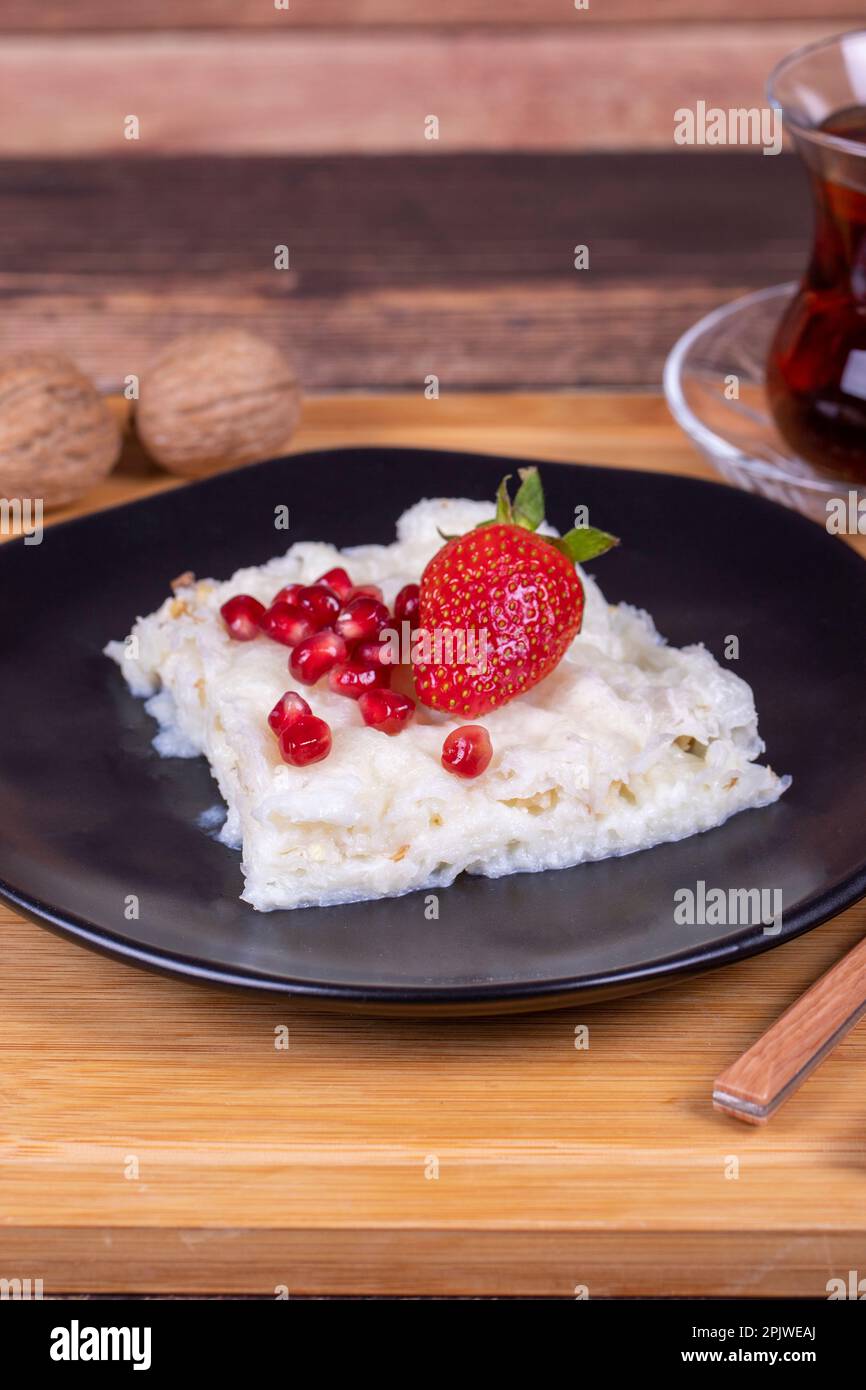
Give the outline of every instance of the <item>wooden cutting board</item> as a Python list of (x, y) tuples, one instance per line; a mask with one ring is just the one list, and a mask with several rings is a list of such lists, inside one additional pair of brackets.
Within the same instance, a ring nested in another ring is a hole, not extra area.
[[(563, 1296), (795, 1295), (825, 1297), (829, 1278), (866, 1277), (866, 1026), (856, 1029), (764, 1130), (738, 1125), (711, 1110), (713, 1078), (866, 930), (866, 903), (817, 930), (756, 959), (649, 996), (541, 1015), (472, 1022), (392, 1022), (331, 1016), (294, 1005), (147, 975), (80, 949), (0, 909), (0, 1278), (42, 1279), (45, 1295), (64, 1292), (497, 1294)], [(710, 476), (655, 397), (462, 396), (431, 402), (415, 397), (318, 399), (309, 405), (297, 448), (343, 443), (408, 443), (593, 461)], [(133, 457), (86, 504), (105, 507), (170, 484)]]

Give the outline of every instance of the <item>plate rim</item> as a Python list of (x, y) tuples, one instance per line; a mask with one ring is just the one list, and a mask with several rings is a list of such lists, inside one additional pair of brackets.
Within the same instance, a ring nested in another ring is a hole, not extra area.
[(683, 979), (760, 955), (816, 928), (866, 897), (866, 863), (858, 872), (790, 914), (783, 913), (781, 931), (771, 935), (752, 927), (715, 945), (667, 957), (657, 963), (588, 975), (514, 984), (421, 987), (393, 985), (346, 985), (289, 979), (279, 980), (261, 973), (208, 966), (184, 954), (147, 949), (23, 893), (0, 879), (0, 900), (32, 922), (98, 953), (156, 972), (189, 981), (339, 1005), (361, 1004), (381, 1007), (385, 1014), (391, 1006), (431, 1012), (438, 1007), (457, 1010), (462, 1006), (519, 1004), (526, 1001), (562, 1001), (549, 1007), (566, 1007), (586, 995), (613, 997), (617, 993), (641, 992), (676, 984)]

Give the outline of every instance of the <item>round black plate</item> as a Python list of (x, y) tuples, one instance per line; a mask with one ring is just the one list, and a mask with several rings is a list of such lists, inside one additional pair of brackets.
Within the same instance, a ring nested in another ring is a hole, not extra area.
[[(492, 496), (500, 476), (523, 461), (438, 452), (360, 449), (332, 451), (276, 460), (48, 530), (41, 545), (8, 544), (0, 550), (0, 630), (4, 649), (0, 704), (0, 891), (15, 907), (64, 934), (136, 963), (203, 980), (281, 991), (372, 1012), (480, 1014), (559, 1006), (574, 998), (633, 992), (767, 949), (825, 920), (866, 893), (866, 563), (815, 524), (762, 499), (718, 485), (651, 474), (556, 464), (542, 465), (550, 520), (565, 527), (578, 503), (587, 503), (594, 523), (620, 534), (623, 546), (594, 565), (608, 597), (648, 608), (672, 644), (702, 641), (721, 659), (729, 635), (739, 638), (737, 670), (753, 685), (770, 762), (795, 782), (781, 802), (679, 843), (571, 870), (490, 880), (465, 877), (440, 894), (439, 920), (426, 919), (424, 894), (342, 907), (259, 914), (240, 902), (239, 857), (197, 828), (197, 818), (218, 799), (204, 760), (163, 760), (151, 748), (154, 725), (100, 649), (161, 601), (173, 576), (189, 568), (201, 576), (226, 577), (242, 564), (262, 563), (289, 541), (327, 538), (341, 545), (391, 540), (399, 512), (424, 495)], [(750, 926), (683, 926), (674, 921), (674, 892), (702, 881), (709, 887), (781, 890), (785, 918), (778, 936)], [(275, 507), (290, 508), (291, 532), (274, 531)], [(134, 896), (140, 916), (129, 921), (125, 904)]]

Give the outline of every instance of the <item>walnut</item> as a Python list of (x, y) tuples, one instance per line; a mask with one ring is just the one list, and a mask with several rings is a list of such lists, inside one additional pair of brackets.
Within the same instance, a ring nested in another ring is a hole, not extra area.
[(22, 351), (0, 359), (0, 496), (9, 499), (41, 498), (46, 509), (76, 501), (111, 471), (121, 451), (121, 435), (118, 425), (92, 383), (62, 354), (50, 352)]
[(293, 369), (274, 346), (242, 330), (225, 329), (213, 332), (193, 333), (175, 339), (161, 352), (141, 379), (140, 396), (135, 409), (135, 425), (141, 442), (157, 463), (168, 471), (184, 476), (198, 476), (271, 457), (285, 449), (300, 415), (300, 391)]

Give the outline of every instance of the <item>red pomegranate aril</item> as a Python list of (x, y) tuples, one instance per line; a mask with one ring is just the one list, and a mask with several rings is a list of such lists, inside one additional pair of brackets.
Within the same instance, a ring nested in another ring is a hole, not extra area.
[(390, 642), (384, 642), (377, 640), (362, 642), (353, 648), (353, 657), (362, 664), (372, 667), (393, 667), (396, 663), (392, 659), (392, 651)]
[(341, 601), (333, 591), (324, 585), (317, 584), (302, 588), (297, 599), (299, 606), (310, 614), (317, 630), (326, 627), (332, 627), (340, 611)]
[(345, 661), (347, 653), (346, 644), (340, 636), (329, 630), (323, 630), (309, 637), (294, 648), (289, 663), (289, 670), (296, 679), (305, 684), (313, 685), (339, 662)]
[(367, 642), (376, 639), (379, 632), (392, 621), (388, 610), (382, 602), (370, 595), (363, 595), (351, 600), (340, 613), (335, 624), (335, 630), (349, 643)]
[(286, 763), (300, 767), (322, 760), (330, 753), (332, 745), (331, 729), (325, 721), (313, 714), (302, 715), (283, 730), (279, 737), (279, 745), (281, 756)]
[(260, 621), (265, 612), (264, 605), (254, 598), (245, 594), (238, 594), (227, 600), (221, 607), (220, 612), (229, 634), (235, 641), (252, 641), (260, 633)]
[(273, 732), (278, 735), (301, 717), (312, 714), (309, 704), (296, 691), (287, 691), (282, 695), (268, 715), (268, 723)]
[(404, 729), (410, 720), (415, 710), (415, 702), (409, 697), (401, 693), (386, 689), (371, 689), (363, 692), (359, 699), (359, 708), (365, 724), (390, 736), (396, 735)]
[(297, 605), (284, 602), (274, 603), (262, 616), (260, 625), (263, 632), (271, 639), (284, 645), (293, 647), (313, 635), (317, 629), (316, 624), (311, 614)]
[(397, 622), (408, 620), (412, 628), (417, 627), (419, 622), (420, 589), (418, 584), (406, 584), (397, 594), (394, 604), (395, 618)]
[(294, 583), (280, 589), (274, 596), (271, 602), (271, 607), (279, 602), (285, 602), (291, 604), (296, 605), (298, 600), (298, 596), (304, 587), (301, 583)]
[(316, 585), (325, 585), (333, 591), (342, 603), (346, 602), (353, 589), (353, 584), (346, 570), (339, 566), (328, 571), (315, 581)]
[(371, 667), (354, 658), (332, 668), (327, 679), (332, 692), (357, 700), (366, 691), (377, 688), (384, 688), (390, 684), (390, 667)]
[(383, 603), (383, 594), (382, 590), (378, 585), (372, 584), (354, 586), (343, 603), (347, 603), (359, 597), (372, 597)]
[(489, 734), (482, 725), (464, 725), (450, 732), (444, 741), (441, 761), (446, 770), (466, 779), (474, 778), (482, 774), (490, 763), (493, 751)]

